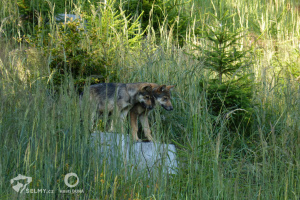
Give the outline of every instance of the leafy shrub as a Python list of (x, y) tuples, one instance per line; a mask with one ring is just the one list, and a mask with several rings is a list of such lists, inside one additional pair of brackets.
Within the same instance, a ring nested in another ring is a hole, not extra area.
[(74, 20), (70, 19), (66, 24), (61, 23), (53, 26), (51, 30), (45, 31), (45, 27), (39, 27), (33, 36), (28, 35), (26, 40), (31, 45), (39, 48), (44, 53), (45, 57), (49, 57), (49, 67), (51, 71), (50, 77), (55, 86), (60, 85), (64, 81), (64, 77), (71, 75), (74, 79), (75, 86), (81, 90), (86, 82), (96, 83), (103, 82), (107, 80), (115, 82), (118, 82), (118, 76), (115, 64), (117, 60), (117, 52), (121, 45), (126, 48), (137, 43), (141, 37), (136, 31), (137, 23), (133, 22), (128, 28), (127, 23), (127, 19), (110, 6), (114, 2), (108, 2), (111, 3), (105, 6), (100, 3), (98, 8), (92, 5), (91, 8), (92, 15), (85, 13), (80, 14), (81, 18)]
[(57, 34), (53, 39), (55, 46), (54, 48), (50, 49), (50, 52), (52, 57), (50, 65), (50, 70), (56, 70), (60, 72), (60, 74), (67, 74), (68, 70), (69, 70), (74, 78), (86, 77), (93, 74), (97, 74), (102, 75), (106, 73), (105, 64), (106, 64), (104, 56), (99, 55), (97, 51), (91, 51), (89, 46), (85, 46), (84, 42), (86, 35), (84, 28), (78, 28), (80, 24), (78, 20), (74, 21), (70, 21), (65, 24), (61, 25)]
[[(189, 17), (183, 6), (186, 3), (180, 3), (177, 1), (172, 1), (158, 0), (154, 1), (148, 0), (131, 0), (123, 3), (122, 8), (125, 12), (126, 16), (134, 17), (136, 20), (141, 14), (140, 21), (142, 30), (146, 30), (149, 25), (155, 32), (157, 38), (160, 38), (160, 31), (163, 26), (168, 31), (172, 31), (172, 34), (177, 38), (180, 45), (183, 45), (185, 34), (188, 24)], [(117, 4), (115, 5), (118, 7), (121, 5)]]
[(104, 82), (105, 78), (109, 75), (109, 70), (106, 69), (107, 60), (100, 55), (98, 51), (90, 48), (89, 46), (85, 45), (86, 40), (89, 36), (84, 28), (79, 27), (80, 23), (79, 20), (72, 20), (65, 23), (66, 24), (61, 23), (58, 27), (57, 31), (52, 34), (49, 33), (46, 35), (39, 30), (34, 36), (26, 39), (30, 45), (37, 47), (42, 51), (45, 56), (50, 56), (49, 63), (49, 67), (51, 71), (50, 77), (55, 87), (62, 84), (65, 76), (71, 75), (75, 80), (75, 85), (81, 92), (88, 76), (93, 75), (95, 77), (89, 80), (94, 83)]
[[(33, 27), (41, 21), (45, 22), (49, 21), (48, 16), (49, 18), (49, 12), (56, 11), (52, 14), (60, 13), (64, 13), (66, 10), (65, 5), (70, 4), (72, 4), (70, 0), (63, 0), (65, 1), (57, 0), (53, 0), (49, 1), (45, 0), (42, 1), (38, 0), (17, 0), (16, 3), (22, 24), (22, 30), (26, 33), (32, 33), (34, 32)], [(55, 5), (55, 10), (52, 10), (53, 5)]]

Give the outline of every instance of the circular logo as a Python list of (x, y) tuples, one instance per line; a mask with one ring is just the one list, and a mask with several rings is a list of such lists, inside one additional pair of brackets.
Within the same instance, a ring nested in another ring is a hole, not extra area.
[[(72, 188), (78, 185), (79, 181), (79, 179), (77, 175), (78, 174), (73, 173), (69, 173), (65, 175), (64, 181), (67, 186), (71, 188)], [(75, 184), (71, 185), (70, 183), (69, 185), (68, 179), (73, 176), (76, 177), (77, 180)]]

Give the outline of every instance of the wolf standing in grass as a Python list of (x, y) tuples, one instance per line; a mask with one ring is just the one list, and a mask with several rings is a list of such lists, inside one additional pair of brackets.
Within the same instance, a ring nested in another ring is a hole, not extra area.
[[(141, 141), (140, 140), (137, 135), (138, 129), (138, 118), (139, 116), (144, 132), (145, 135), (149, 141), (153, 141), (153, 139), (149, 125), (148, 118), (148, 113), (149, 109), (148, 109), (138, 102), (130, 111), (130, 117), (132, 132), (133, 139), (137, 141)], [(155, 99), (155, 101), (159, 103), (162, 107), (168, 111), (174, 110), (172, 104), (170, 100), (171, 99), (171, 95), (170, 90), (176, 86), (172, 85), (168, 85), (170, 86), (163, 85), (159, 85), (155, 83), (148, 83), (151, 85), (152, 89), (152, 93)]]
[[(94, 109), (95, 107), (97, 114), (102, 114), (106, 112), (110, 114), (115, 110), (120, 120), (122, 126), (122, 132), (124, 132), (123, 122), (125, 119), (129, 111), (134, 105), (138, 103), (142, 108), (151, 110), (154, 106), (155, 102), (152, 92), (152, 86), (147, 83), (130, 83), (126, 84), (118, 83), (101, 83), (94, 85), (90, 86), (90, 100)], [(116, 123), (112, 123), (112, 130)]]

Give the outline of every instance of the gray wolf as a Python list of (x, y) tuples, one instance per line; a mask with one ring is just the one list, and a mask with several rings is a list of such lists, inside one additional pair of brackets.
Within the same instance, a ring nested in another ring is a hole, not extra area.
[[(98, 114), (102, 114), (106, 112), (110, 114), (115, 111), (122, 125), (122, 132), (124, 132), (123, 123), (129, 111), (135, 104), (139, 103), (140, 106), (146, 110), (150, 110), (154, 107), (155, 101), (152, 92), (152, 86), (147, 83), (129, 83), (125, 84), (121, 83), (99, 83), (101, 84), (91, 85), (90, 88), (90, 102), (92, 103), (92, 107)], [(113, 130), (114, 124), (113, 122), (110, 130)]]
[[(146, 108), (139, 103), (138, 103), (130, 109), (130, 120), (132, 131), (132, 135), (134, 140), (137, 141), (142, 141), (138, 138), (137, 134), (138, 130), (138, 118), (140, 119), (144, 132), (145, 135), (149, 141), (153, 141), (153, 139), (149, 125), (148, 118), (149, 109)], [(152, 87), (152, 93), (155, 99), (155, 101), (168, 111), (174, 110), (172, 104), (170, 100), (171, 98), (171, 94), (170, 90), (176, 86), (174, 85), (167, 85), (169, 86), (163, 85), (159, 85), (155, 83), (149, 83)]]

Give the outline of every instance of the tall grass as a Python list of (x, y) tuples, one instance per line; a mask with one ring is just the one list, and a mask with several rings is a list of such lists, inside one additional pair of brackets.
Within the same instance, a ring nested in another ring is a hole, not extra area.
[[(176, 84), (176, 89), (172, 94), (173, 112), (168, 112), (158, 107), (151, 113), (150, 120), (154, 136), (159, 142), (173, 143), (177, 146), (178, 174), (168, 175), (146, 176), (145, 172), (135, 170), (134, 166), (122, 165), (115, 167), (105, 160), (105, 155), (99, 155), (90, 146), (91, 120), (87, 95), (80, 105), (79, 97), (73, 86), (73, 77), (67, 77), (65, 81), (59, 88), (59, 92), (54, 91), (51, 85), (50, 59), (34, 48), (23, 43), (16, 42), (12, 38), (20, 39), (26, 27), (21, 25), (20, 16), (13, 1), (1, 1), (0, 28), (1, 40), (0, 61), (0, 156), (0, 199), (165, 199), (300, 199), (300, 145), (300, 92), (297, 78), (300, 74), (298, 41), (299, 35), (298, 1), (241, 1), (229, 0), (223, 2), (234, 15), (236, 27), (247, 29), (249, 37), (245, 37), (243, 43), (246, 47), (252, 45), (254, 58), (251, 68), (255, 75), (253, 97), (253, 124), (251, 137), (247, 138), (238, 133), (229, 138), (226, 128), (221, 124), (226, 124), (228, 119), (220, 115), (217, 120), (209, 115), (209, 104), (205, 92), (199, 86), (199, 80), (208, 80), (210, 74), (203, 67), (202, 61), (192, 58), (193, 45), (206, 46), (197, 31), (212, 19), (205, 13), (213, 11), (218, 5), (218, 1), (191, 1), (183, 6), (190, 12), (191, 19), (186, 32), (186, 44), (180, 48), (170, 30), (160, 27), (160, 43), (149, 26), (146, 38), (139, 38), (131, 43), (126, 19), (125, 24), (110, 30), (116, 32), (106, 34), (107, 48), (114, 51), (113, 67), (122, 82), (154, 82), (162, 84)], [(55, 190), (53, 194), (18, 194), (11, 188), (10, 180), (20, 174), (34, 177), (28, 188)], [(61, 194), (58, 190), (65, 190), (64, 175), (70, 172), (76, 173), (80, 180), (77, 187), (84, 190), (84, 194)], [(65, 3), (66, 9), (78, 14), (85, 11), (79, 2)], [(110, 9), (95, 5), (91, 10), (91, 17), (101, 19), (101, 10), (96, 8)], [(54, 35), (57, 30), (54, 21), (50, 21), (50, 33)], [(103, 34), (100, 23), (93, 24), (98, 35)], [(54, 13), (50, 8), (48, 15), (52, 18)], [(82, 45), (92, 46), (96, 45), (88, 42)], [(35, 0), (31, 6), (38, 7)], [(52, 5), (52, 1), (47, 2)]]

